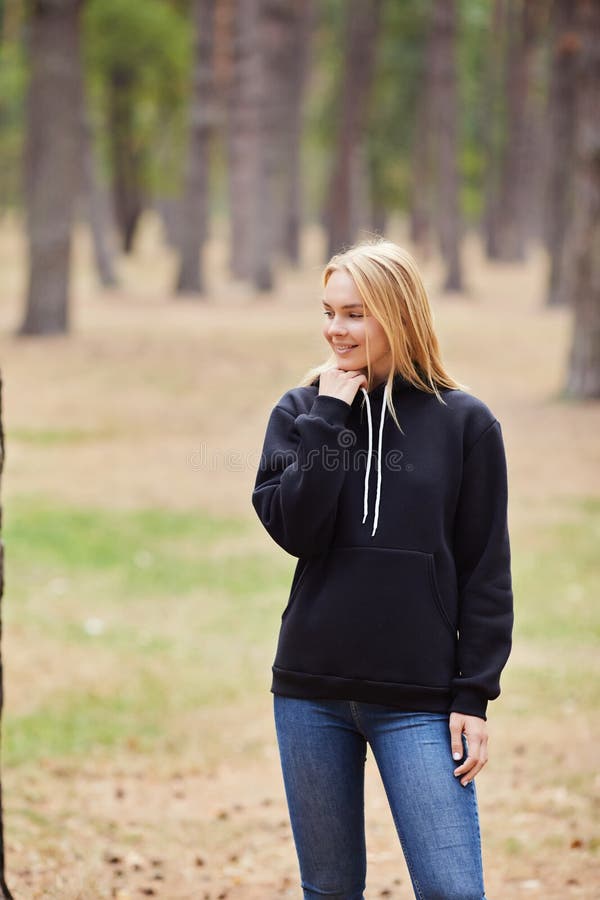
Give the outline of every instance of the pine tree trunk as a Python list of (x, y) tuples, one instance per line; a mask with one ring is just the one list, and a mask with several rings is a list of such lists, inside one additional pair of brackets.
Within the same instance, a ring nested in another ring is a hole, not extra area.
[(177, 293), (190, 292), (203, 294), (205, 290), (201, 253), (203, 244), (207, 237), (207, 226), (209, 210), (209, 166), (211, 145), (216, 117), (214, 70), (214, 33), (216, 0), (195, 0), (193, 7), (196, 47), (191, 107), (188, 155), (184, 194), (181, 211), (180, 248), (180, 266), (177, 287)]
[(564, 247), (567, 224), (572, 214), (572, 193), (573, 139), (575, 123), (575, 69), (578, 40), (575, 28), (575, 8), (572, 0), (554, 0), (552, 8), (552, 25), (550, 79), (548, 107), (548, 151), (549, 155), (545, 223), (545, 241), (549, 257), (549, 273), (546, 303), (550, 306), (566, 304), (568, 273), (564, 271)]
[[(2, 792), (0, 778), (0, 896), (6, 900), (12, 900), (12, 896), (6, 884), (5, 877), (5, 861), (3, 815)], [(4, 547), (2, 539), (2, 508), (0, 504), (0, 613), (2, 606), (2, 600), (4, 592)], [(5, 451), (2, 412), (2, 378), (0, 372), (0, 484), (4, 465)], [(0, 615), (0, 724), (2, 719), (3, 701), (3, 674), (1, 644), (2, 632), (2, 620)]]
[(411, 170), (409, 228), (411, 242), (418, 248), (421, 256), (426, 259), (430, 254), (431, 226), (433, 199), (432, 191), (434, 180), (432, 153), (433, 134), (432, 109), (431, 72), (432, 42), (430, 37), (427, 43), (418, 102), (417, 106), (413, 145), (411, 155)]
[(29, 265), (26, 312), (19, 334), (39, 334), (66, 333), (69, 329), (68, 299), (73, 215), (80, 182), (81, 126), (80, 0), (32, 0), (31, 10), (29, 55), (31, 70), (27, 99), (27, 120), (25, 184)]
[(579, 50), (577, 55), (576, 88), (575, 160), (573, 207), (574, 211), (567, 239), (568, 255), (566, 263), (571, 272), (572, 294), (569, 298), (574, 310), (573, 334), (566, 388), (566, 395), (582, 399), (600, 398), (600, 93), (597, 88), (600, 81), (600, 4), (595, 0), (575, 0)]
[(309, 68), (309, 53), (314, 20), (314, 8), (312, 0), (293, 0), (293, 18), (290, 31), (291, 45), (288, 59), (287, 74), (288, 91), (286, 107), (283, 111), (284, 115), (282, 160), (284, 185), (282, 223), (281, 232), (283, 253), (292, 264), (300, 265), (300, 235), (303, 216), (301, 154), (303, 126), (303, 104), (305, 89)]
[(112, 228), (113, 224), (107, 192), (103, 190), (98, 173), (98, 166), (94, 144), (94, 137), (89, 119), (86, 115), (82, 127), (83, 189), (83, 198), (91, 233), (97, 273), (101, 285), (108, 288), (116, 287), (117, 281), (114, 265), (114, 250), (112, 240)]
[(446, 269), (444, 289), (448, 291), (461, 291), (463, 287), (462, 267), (460, 256), (463, 229), (459, 204), (458, 142), (458, 109), (456, 63), (456, 0), (436, 0), (433, 11), (432, 30), (432, 40), (434, 48), (432, 78), (433, 105), (436, 126), (437, 172), (436, 222), (440, 247)]
[(361, 142), (365, 134), (368, 118), (368, 101), (373, 78), (381, 11), (381, 0), (349, 0), (347, 5), (346, 54), (341, 88), (340, 115), (326, 212), (324, 218), (328, 228), (328, 256), (332, 255), (351, 243), (355, 236), (352, 227), (352, 189), (353, 151)]
[(259, 40), (259, 24), (260, 0), (233, 0), (231, 30), (232, 64), (228, 103), (228, 153), (230, 216), (230, 268), (233, 274), (240, 278), (252, 278), (254, 268), (257, 185), (260, 162), (260, 78), (261, 59)]
[(506, 75), (506, 92), (508, 108), (505, 144), (502, 162), (498, 207), (497, 211), (496, 258), (506, 261), (524, 261), (526, 254), (527, 232), (526, 209), (531, 200), (533, 186), (530, 179), (531, 139), (528, 116), (529, 112), (532, 58), (534, 50), (535, 24), (534, 8), (538, 0), (512, 0), (508, 5)]
[(141, 158), (134, 137), (132, 88), (133, 74), (127, 64), (113, 67), (109, 75), (108, 83), (109, 117), (113, 176), (113, 201), (124, 253), (130, 253), (132, 249), (136, 228), (144, 206), (144, 199), (140, 179)]
[(498, 238), (500, 193), (500, 167), (502, 148), (502, 104), (503, 62), (506, 57), (504, 46), (506, 39), (506, 0), (493, 0), (490, 16), (490, 23), (486, 67), (484, 75), (484, 117), (483, 138), (486, 163), (486, 174), (484, 190), (482, 229), (486, 254), (491, 260), (498, 257)]

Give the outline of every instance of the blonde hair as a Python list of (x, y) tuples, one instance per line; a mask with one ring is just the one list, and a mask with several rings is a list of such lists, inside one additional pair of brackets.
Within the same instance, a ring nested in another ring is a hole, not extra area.
[[(398, 373), (420, 390), (433, 394), (445, 405), (438, 388), (469, 390), (468, 386), (455, 381), (447, 372), (442, 364), (439, 343), (434, 330), (433, 315), (423, 282), (414, 259), (408, 251), (391, 241), (381, 237), (363, 241), (332, 257), (323, 271), (323, 283), (325, 287), (334, 271), (343, 270), (351, 276), (365, 307), (381, 324), (390, 345), (392, 362), (387, 381), (388, 391), (387, 406), (398, 428), (402, 431), (394, 409), (391, 395), (394, 376)], [(336, 355), (332, 352), (327, 360), (307, 371), (297, 386), (309, 386), (325, 370), (336, 364)], [(369, 385), (372, 377), (367, 337), (367, 364)]]

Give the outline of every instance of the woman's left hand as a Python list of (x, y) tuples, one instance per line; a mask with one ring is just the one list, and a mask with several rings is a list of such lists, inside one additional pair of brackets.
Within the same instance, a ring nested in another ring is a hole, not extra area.
[(488, 739), (486, 720), (479, 717), (451, 711), (449, 718), (449, 726), (451, 734), (451, 751), (453, 756), (458, 753), (461, 760), (465, 754), (461, 736), (464, 729), (468, 747), (468, 755), (465, 761), (458, 766), (453, 772), (456, 777), (464, 776), (460, 782), (464, 786), (475, 777), (488, 761), (487, 743)]

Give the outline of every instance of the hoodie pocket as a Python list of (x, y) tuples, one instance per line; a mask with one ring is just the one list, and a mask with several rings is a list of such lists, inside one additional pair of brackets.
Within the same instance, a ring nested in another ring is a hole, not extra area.
[(307, 561), (293, 589), (282, 623), (276, 662), (280, 667), (304, 672), (370, 680), (447, 687), (455, 668), (455, 631), (444, 608), (438, 587), (433, 555), (424, 551), (355, 547), (335, 547), (326, 556)]

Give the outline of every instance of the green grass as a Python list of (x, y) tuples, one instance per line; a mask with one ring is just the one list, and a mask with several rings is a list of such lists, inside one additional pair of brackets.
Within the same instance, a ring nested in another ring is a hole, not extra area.
[[(5, 596), (3, 601), (5, 656), (11, 662), (10, 640), (31, 651), (41, 647), (54, 669), (64, 669), (68, 677), (35, 704), (36, 683), (30, 685), (34, 701), (24, 711), (8, 707), (3, 728), (4, 764), (15, 765), (45, 757), (65, 758), (102, 748), (124, 746), (133, 741), (140, 752), (167, 742), (193, 740), (185, 731), (186, 712), (237, 701), (268, 688), (280, 616), (288, 595), (295, 560), (274, 548), (267, 534), (256, 552), (256, 522), (228, 517), (213, 518), (201, 512), (182, 512), (153, 509), (130, 511), (70, 508), (24, 496), (4, 504)], [(597, 548), (600, 529), (600, 502), (573, 502), (560, 525), (546, 528), (528, 548), (525, 538), (513, 539), (513, 577), (515, 596), (515, 644), (519, 644), (519, 663), (510, 661), (502, 682), (508, 701), (518, 713), (574, 702), (580, 710), (596, 704), (598, 674), (593, 651), (599, 628), (594, 599), (598, 594)], [(13, 677), (28, 679), (26, 664), (14, 671), (12, 661), (7, 670), (7, 693)], [(77, 671), (82, 651), (94, 660), (84, 674)], [(89, 629), (93, 619), (101, 627)]]
[(50, 704), (19, 717), (5, 717), (3, 728), (3, 762), (8, 766), (38, 759), (83, 754), (98, 748), (109, 748), (126, 742), (140, 751), (149, 748), (153, 741), (161, 737), (167, 706), (167, 684), (142, 674), (138, 676), (136, 684), (127, 683), (121, 690), (104, 694), (100, 691), (85, 688), (57, 693)]
[(43, 756), (66, 756), (123, 743), (140, 734), (143, 748), (168, 736), (171, 716), (203, 706), (233, 702), (267, 685), (279, 617), (286, 602), (294, 561), (284, 553), (274, 555), (265, 536), (264, 554), (247, 548), (255, 524), (230, 518), (214, 518), (201, 513), (156, 510), (114, 511), (57, 506), (28, 497), (6, 503), (4, 510), (5, 572), (6, 582), (3, 610), (7, 640), (14, 639), (33, 648), (42, 641), (55, 666), (75, 666), (82, 649), (97, 658), (102, 690), (72, 671), (73, 686), (45, 696), (44, 703), (22, 715), (13, 710), (5, 715), (3, 753), (6, 764), (13, 765)]
[(600, 499), (588, 499), (570, 503), (565, 511), (565, 521), (544, 531), (541, 547), (532, 552), (525, 546), (513, 547), (513, 576), (515, 600), (515, 637), (572, 645), (595, 645), (600, 634), (600, 617), (597, 600), (600, 595), (600, 567), (598, 563), (600, 542)]

